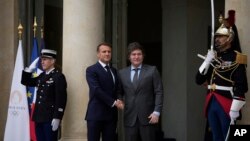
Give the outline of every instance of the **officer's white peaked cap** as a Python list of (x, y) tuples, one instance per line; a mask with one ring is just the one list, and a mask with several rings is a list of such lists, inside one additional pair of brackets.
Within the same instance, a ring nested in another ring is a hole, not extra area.
[(41, 53), (41, 57), (44, 58), (51, 58), (56, 59), (57, 52), (55, 50), (47, 49), (42, 49)]

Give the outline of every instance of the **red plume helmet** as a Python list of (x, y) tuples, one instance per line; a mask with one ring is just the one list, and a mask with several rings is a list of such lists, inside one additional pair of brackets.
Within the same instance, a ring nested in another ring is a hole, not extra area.
[(231, 27), (232, 26), (235, 24), (235, 10), (229, 10), (228, 13), (228, 18), (226, 19)]
[(233, 49), (238, 51), (241, 52), (241, 48), (239, 39), (238, 35), (238, 31), (236, 26), (235, 23), (235, 10), (231, 10), (233, 9), (229, 10), (228, 11), (228, 17), (229, 18), (225, 19), (228, 24), (229, 27), (227, 28), (230, 28), (234, 33), (234, 39), (232, 43), (232, 45)]

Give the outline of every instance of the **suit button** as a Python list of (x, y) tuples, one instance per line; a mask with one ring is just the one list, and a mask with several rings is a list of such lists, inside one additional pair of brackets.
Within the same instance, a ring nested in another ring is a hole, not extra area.
[(43, 92), (43, 90), (40, 91)]
[(39, 97), (42, 98), (42, 96)]
[(38, 104), (42, 103), (40, 102), (39, 100)]

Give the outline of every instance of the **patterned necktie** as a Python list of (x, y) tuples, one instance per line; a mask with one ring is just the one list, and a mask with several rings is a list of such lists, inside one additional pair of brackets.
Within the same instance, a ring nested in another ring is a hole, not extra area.
[(114, 85), (114, 82), (112, 74), (109, 66), (107, 64), (105, 67), (109, 76), (109, 77), (112, 81)]
[(132, 82), (135, 88), (137, 87), (138, 83), (138, 72), (139, 68), (136, 68), (132, 70), (136, 71), (135, 72), (133, 77), (133, 81)]

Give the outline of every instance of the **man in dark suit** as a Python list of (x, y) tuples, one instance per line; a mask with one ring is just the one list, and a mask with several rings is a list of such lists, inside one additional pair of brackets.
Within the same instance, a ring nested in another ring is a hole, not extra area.
[(61, 121), (63, 117), (66, 105), (67, 97), (67, 91), (66, 93), (67, 84), (65, 76), (54, 67), (56, 59), (56, 51), (48, 49), (43, 49), (41, 52), (41, 61), (42, 69), (45, 71), (37, 77), (33, 77), (32, 72), (36, 67), (39, 57), (27, 68), (23, 71), (21, 83), (27, 86), (37, 87), (37, 93), (35, 107), (33, 115), (31, 120), (35, 121), (35, 126), (37, 141), (57, 141), (58, 128)]
[(117, 98), (117, 93), (119, 81), (118, 82), (117, 72), (115, 68), (110, 65), (111, 55), (111, 45), (107, 43), (102, 43), (97, 46), (97, 56), (99, 60), (96, 64), (89, 66), (86, 70), (86, 76), (87, 82), (89, 86), (89, 100), (85, 120), (87, 120), (88, 137), (88, 141), (100, 141), (101, 136), (102, 134), (102, 141), (115, 141), (116, 136), (117, 114), (117, 107), (122, 106)]
[(128, 57), (131, 63), (131, 66), (125, 68), (119, 71), (120, 80), (121, 80), (122, 91), (121, 95), (124, 96), (124, 105), (125, 103), (124, 110), (124, 115), (125, 137), (125, 141), (137, 141), (139, 137), (143, 141), (155, 141), (156, 125), (159, 121), (159, 117), (162, 109), (163, 97), (163, 88), (161, 78), (159, 73), (156, 67), (144, 64), (143, 63), (144, 55), (144, 51), (142, 46), (138, 42), (134, 42), (128, 45)]

